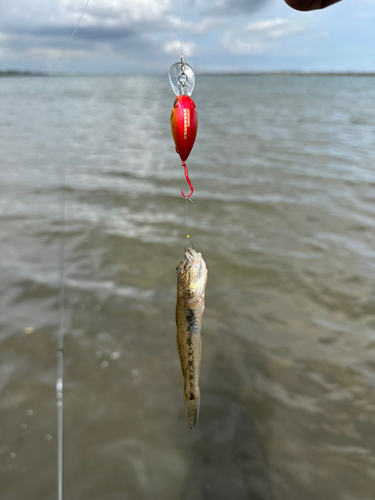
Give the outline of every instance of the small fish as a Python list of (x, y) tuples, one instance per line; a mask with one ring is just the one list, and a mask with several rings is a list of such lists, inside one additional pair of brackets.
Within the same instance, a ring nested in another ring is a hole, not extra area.
[(184, 398), (187, 423), (190, 429), (195, 428), (198, 416), (200, 403), (199, 376), (201, 357), (201, 322), (203, 313), (205, 306), (204, 298), (208, 272), (202, 255), (190, 247), (185, 251), (185, 255), (176, 269), (177, 273), (177, 301), (176, 312), (177, 334), (177, 343), (184, 380)]

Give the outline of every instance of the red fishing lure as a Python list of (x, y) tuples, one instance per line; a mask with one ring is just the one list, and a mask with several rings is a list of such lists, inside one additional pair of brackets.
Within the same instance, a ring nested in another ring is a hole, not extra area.
[(194, 144), (197, 132), (198, 121), (197, 120), (197, 110), (194, 102), (188, 95), (183, 95), (177, 97), (174, 103), (171, 115), (171, 125), (172, 133), (176, 148), (176, 152), (180, 155), (182, 162), (186, 161)]
[(187, 159), (193, 147), (197, 133), (198, 121), (197, 111), (194, 101), (187, 95), (181, 95), (176, 98), (173, 106), (171, 116), (171, 128), (176, 150), (181, 159), (186, 179), (190, 187), (191, 191), (189, 195), (185, 195), (181, 189), (181, 192), (184, 197), (190, 197), (193, 193), (193, 189), (188, 174), (188, 170), (185, 162)]

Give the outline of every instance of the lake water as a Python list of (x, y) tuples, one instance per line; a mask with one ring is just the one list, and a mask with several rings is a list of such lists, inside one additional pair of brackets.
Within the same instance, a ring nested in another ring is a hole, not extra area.
[(209, 272), (202, 329), (201, 409), (196, 432), (187, 428), (184, 415), (183, 384), (175, 340), (176, 267), (187, 245), (185, 222), (186, 203), (179, 191), (189, 189), (171, 137), (169, 118), (174, 98), (167, 77), (53, 78), (47, 84), (44, 78), (4, 78), (0, 80), (0, 262), (0, 500), (51, 500), (56, 498), (56, 333), (59, 323), (58, 300), (59, 258), (64, 170), (66, 174), (65, 291), (66, 306), (64, 411), (65, 495), (70, 500), (372, 500), (375, 487), (375, 79), (367, 77), (198, 76), (194, 95), (199, 117), (198, 138), (188, 161), (194, 204), (188, 203), (189, 231), (197, 250), (203, 253)]

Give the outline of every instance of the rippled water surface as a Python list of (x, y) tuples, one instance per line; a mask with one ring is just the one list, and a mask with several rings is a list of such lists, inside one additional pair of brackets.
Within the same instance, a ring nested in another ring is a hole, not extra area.
[(375, 86), (371, 77), (320, 77), (198, 76), (194, 96), (199, 116), (198, 138), (188, 163), (194, 190), (194, 204), (188, 203), (190, 233), (209, 270), (202, 335), (201, 410), (196, 432), (186, 428), (182, 395), (182, 378), (175, 342), (176, 267), (186, 245), (185, 202), (179, 191), (188, 188), (171, 137), (169, 119), (174, 97), (166, 78), (58, 78), (50, 80), (44, 92), (44, 78), (0, 79), (0, 232), (1, 236), (0, 397), (0, 500), (51, 500), (56, 498), (55, 335), (58, 323), (58, 286), (64, 167), (66, 172), (66, 219), (65, 252), (66, 290), (65, 381), (65, 495), (70, 500), (204, 500), (371, 500), (375, 490)]

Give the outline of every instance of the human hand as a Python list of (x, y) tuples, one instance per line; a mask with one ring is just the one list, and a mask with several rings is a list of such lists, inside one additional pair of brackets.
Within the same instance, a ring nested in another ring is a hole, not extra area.
[(325, 8), (341, 0), (284, 0), (288, 5), (294, 9), (301, 11), (305, 11), (321, 9)]

